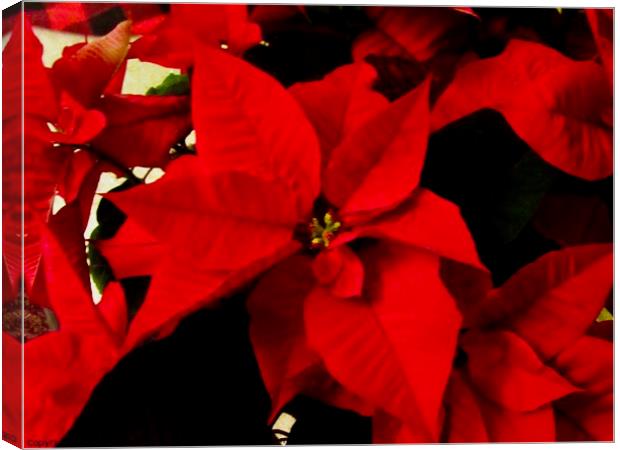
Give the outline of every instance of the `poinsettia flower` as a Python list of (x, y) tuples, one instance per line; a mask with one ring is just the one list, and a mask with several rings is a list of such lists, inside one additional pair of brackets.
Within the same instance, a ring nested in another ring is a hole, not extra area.
[[(459, 351), (445, 399), (446, 409), (444, 432), (448, 442), (478, 442), (497, 441), (524, 442), (566, 440), (611, 440), (613, 423), (612, 356), (612, 342), (590, 335), (591, 325), (605, 304), (612, 285), (612, 249), (610, 245), (585, 245), (549, 253), (523, 268), (501, 287), (487, 291), (472, 308), (462, 310), (469, 325), (460, 336)], [(471, 296), (470, 303), (477, 301)]]
[[(17, 298), (17, 289), (9, 283), (5, 285), (3, 304), (3, 349), (5, 353), (4, 375), (9, 378), (5, 380), (14, 390), (20, 386), (22, 359), (24, 372), (23, 385), (23, 417), (24, 443), (46, 447), (56, 446), (80, 413), (98, 382), (119, 360), (122, 341), (126, 331), (126, 308), (123, 292), (119, 284), (113, 283), (106, 288), (101, 302), (97, 305), (93, 304), (88, 281), (88, 270), (83, 259), (84, 247), (83, 237), (72, 226), (75, 222), (71, 216), (76, 210), (65, 209), (55, 217), (49, 227), (44, 225), (42, 235), (42, 264), (31, 296)], [(4, 400), (4, 411), (11, 411), (3, 425), (8, 433), (19, 433), (21, 422), (18, 412), (22, 404), (7, 396)], [(26, 311), (23, 331), (21, 327), (21, 303)]]
[(130, 52), (130, 56), (145, 61), (156, 63), (164, 66), (185, 69), (193, 65), (195, 51), (203, 45), (223, 48), (235, 54), (240, 54), (250, 47), (259, 43), (261, 39), (260, 27), (249, 20), (247, 5), (226, 5), (172, 4), (168, 17), (158, 26), (133, 43)]
[(612, 95), (602, 67), (593, 61), (574, 61), (556, 51), (541, 44), (512, 39), (501, 55), (472, 62), (459, 69), (453, 81), (435, 104), (432, 115), (432, 129), (437, 130), (448, 124), (480, 109), (489, 108), (495, 109), (502, 113), (515, 132), (539, 155), (550, 164), (572, 175), (589, 180), (600, 179), (612, 175)]
[[(284, 260), (285, 272), (293, 286), (303, 279), (295, 262), (301, 249), (319, 253), (301, 258), (311, 282), (311, 293), (290, 299), (302, 311), (303, 326), (286, 328), (302, 337), (290, 336), (280, 342), (297, 342), (312, 347), (310, 362), (295, 354), (295, 347), (282, 351), (260, 344), (265, 341), (277, 345), (270, 336), (274, 322), (264, 314), (261, 327), (253, 322), (255, 351), (276, 405), (282, 405), (300, 386), (323, 395), (330, 390), (337, 402), (367, 412), (378, 408), (405, 421), (416, 430), (418, 440), (437, 440), (440, 402), (450, 368), (460, 321), (456, 307), (438, 275), (440, 256), (481, 267), (471, 236), (456, 206), (419, 186), (429, 131), (429, 83), (390, 105), (373, 98), (377, 110), (361, 120), (366, 101), (357, 102), (358, 91), (368, 90), (366, 68), (350, 68), (326, 78), (321, 85), (296, 86), (291, 91), (301, 98), (311, 98), (304, 90), (332, 91), (334, 81), (360, 76), (361, 84), (351, 83), (338, 96), (334, 139), (325, 140), (330, 125), (319, 127), (324, 147), (322, 153), (314, 130), (292, 95), (268, 75), (221, 51), (204, 48), (197, 57), (192, 86), (192, 106), (198, 157), (184, 157), (170, 164), (162, 180), (107, 196), (133, 221), (166, 246), (165, 256), (153, 272), (147, 297), (133, 321), (126, 346), (131, 347), (253, 277), (275, 263)], [(267, 294), (249, 304), (275, 312), (268, 302), (284, 301)], [(354, 250), (368, 239), (382, 242), (374, 253)], [(314, 120), (313, 107), (330, 108), (332, 103), (319, 105), (306, 102)], [(285, 372), (276, 374), (285, 385), (273, 380), (275, 364)], [(416, 369), (415, 360), (428, 360), (425, 369)], [(400, 320), (393, 315), (403, 307), (408, 311)], [(279, 280), (265, 290), (278, 292)], [(370, 283), (375, 286), (373, 293), (362, 292)], [(378, 373), (364, 368), (371, 360)], [(365, 92), (363, 98), (371, 99), (375, 94)], [(413, 348), (408, 342), (426, 342)], [(278, 361), (269, 361), (275, 351)], [(351, 357), (342, 360), (343, 350)]]

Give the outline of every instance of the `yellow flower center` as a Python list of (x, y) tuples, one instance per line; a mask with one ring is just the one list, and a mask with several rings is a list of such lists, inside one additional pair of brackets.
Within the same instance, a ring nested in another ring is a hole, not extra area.
[(336, 220), (332, 212), (326, 212), (323, 218), (323, 223), (320, 222), (318, 218), (313, 218), (309, 226), (311, 235), (310, 236), (310, 240), (311, 248), (329, 247), (341, 225), (341, 222)]

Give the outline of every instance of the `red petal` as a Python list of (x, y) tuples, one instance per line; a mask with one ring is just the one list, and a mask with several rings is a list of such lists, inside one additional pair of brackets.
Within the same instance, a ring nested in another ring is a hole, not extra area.
[[(67, 159), (71, 156), (70, 150), (60, 147), (54, 148), (52, 144), (33, 137), (31, 125), (35, 125), (27, 121), (25, 127), (23, 160), (24, 168), (24, 201), (27, 205), (26, 207), (42, 221), (46, 221), (51, 209), (51, 200), (58, 182), (63, 177)], [(11, 169), (13, 163), (18, 161), (11, 161)]]
[[(51, 208), (51, 199), (54, 193), (58, 175), (63, 173), (63, 161), (66, 155), (61, 149), (52, 149), (51, 144), (32, 137), (29, 133), (31, 122), (27, 121), (25, 125), (23, 161), (21, 154), (21, 127), (16, 119), (4, 123), (3, 142), (3, 200), (4, 204), (3, 223), (3, 240), (4, 250), (3, 254), (9, 274), (14, 283), (17, 283), (22, 272), (22, 263), (26, 292), (31, 287), (40, 260), (40, 226), (47, 221)], [(22, 162), (25, 169), (22, 173)], [(23, 181), (23, 194), (21, 187)]]
[(128, 59), (135, 58), (167, 67), (178, 68), (185, 70), (193, 65), (195, 44), (189, 30), (172, 26), (169, 17), (153, 29), (151, 33), (146, 34), (131, 44)]
[(492, 278), (490, 272), (483, 270), (447, 259), (442, 259), (440, 272), (442, 279), (446, 286), (453, 296), (463, 316), (463, 327), (468, 328), (475, 325), (479, 319), (477, 313), (489, 293), (493, 288)]
[(462, 443), (489, 442), (489, 438), (480, 406), (477, 399), (477, 395), (470, 385), (463, 374), (459, 371), (454, 371), (450, 379), (446, 394), (446, 421), (444, 425), (447, 443)]
[[(576, 394), (566, 398), (556, 404), (556, 410), (575, 427), (586, 434), (585, 440), (613, 441), (613, 344), (608, 341), (588, 336), (584, 336), (568, 349), (561, 353), (555, 360), (555, 364), (559, 371), (574, 384), (583, 388), (585, 392)], [(567, 440), (563, 436), (559, 436), (563, 440)]]
[(591, 180), (607, 177), (612, 174), (612, 129), (611, 118), (612, 96), (602, 68), (594, 62), (576, 62), (549, 48), (537, 43), (513, 40), (499, 56), (470, 63), (457, 72), (454, 80), (435, 105), (432, 118), (433, 129), (437, 130), (449, 123), (483, 108), (492, 108), (501, 112), (518, 135), (549, 163), (572, 175)]
[(252, 46), (258, 44), (261, 39), (260, 27), (256, 24), (248, 21), (247, 5), (204, 5), (194, 4), (190, 5), (176, 4), (171, 6), (171, 18), (176, 26), (188, 29), (195, 35), (202, 44), (219, 47), (221, 43), (225, 43), (231, 52), (240, 54)]
[(523, 268), (498, 290), (489, 297), (482, 317), (493, 317), (503, 319), (503, 323), (525, 339), (545, 360), (554, 356), (585, 332), (598, 315), (603, 307), (611, 289), (613, 280), (612, 267), (613, 257), (611, 245), (587, 245), (549, 253), (533, 263)]
[(370, 414), (371, 410), (367, 404), (346, 390), (329, 376), (317, 355), (307, 347), (303, 318), (304, 301), (316, 284), (312, 267), (314, 262), (305, 256), (297, 255), (291, 257), (279, 264), (266, 274), (251, 295), (247, 304), (250, 315), (250, 337), (264, 381), (272, 400), (271, 421), (293, 397), (301, 393), (313, 397), (340, 408), (357, 410), (364, 414)]
[(317, 289), (306, 300), (305, 322), (310, 346), (318, 351), (332, 376), (347, 389), (375, 407), (383, 410), (406, 423), (426, 440), (436, 440), (440, 403), (452, 363), (460, 319), (451, 298), (438, 278), (438, 259), (421, 252), (380, 245), (362, 258), (366, 263), (366, 298), (341, 299), (330, 296), (326, 290)]
[[(186, 156), (169, 164), (165, 177), (152, 184), (139, 186), (121, 193), (108, 194), (109, 198), (132, 219), (165, 246), (165, 257), (154, 273), (147, 298), (131, 325), (136, 339), (157, 329), (166, 322), (196, 309), (201, 305), (214, 299), (215, 291), (223, 287), (223, 283), (249, 270), (262, 270), (292, 245), (296, 247), (292, 240), (294, 228), (298, 221), (293, 195), (287, 187), (274, 181), (268, 182), (241, 172), (208, 172), (199, 158)], [(170, 303), (171, 298), (178, 299)]]
[(165, 176), (155, 183), (139, 186), (127, 191), (107, 195), (118, 207), (161, 242), (170, 246), (174, 256), (178, 256), (186, 267), (191, 261), (203, 267), (217, 270), (238, 269), (256, 260), (269, 255), (291, 242), (295, 225), (299, 222), (291, 193), (281, 183), (265, 181), (242, 172), (226, 172), (210, 173), (197, 157), (185, 156), (169, 165)]
[(608, 341), (613, 343), (614, 325), (614, 320), (607, 320), (600, 322), (594, 322), (587, 331), (587, 335), (600, 338)]
[(58, 185), (58, 189), (59, 193), (67, 203), (70, 203), (76, 199), (84, 181), (87, 176), (96, 164), (96, 160), (91, 154), (84, 150), (80, 150), (74, 154), (67, 162), (68, 166), (64, 177)]
[(554, 442), (556, 436), (555, 431), (554, 414), (552, 406), (548, 406), (529, 412), (516, 412), (505, 409), (479, 398), (483, 414), (491, 442)]
[[(216, 259), (205, 267), (205, 261), (196, 262), (173, 251), (157, 265), (152, 274), (152, 278), (145, 300), (132, 321), (123, 351), (129, 351), (146, 339), (154, 336), (160, 338), (171, 332), (182, 318), (228, 295), (254, 279), (266, 269), (293, 254), (298, 248), (294, 242), (288, 242), (272, 254), (235, 269), (218, 269)], [(191, 254), (190, 246), (183, 252)], [(245, 236), (242, 232), (239, 236)]]
[[(102, 333), (102, 323), (96, 312), (89, 289), (86, 285), (80, 266), (86, 262), (85, 250), (80, 254), (76, 253), (75, 245), (70, 243), (63, 248), (56, 237), (50, 231), (44, 231), (42, 243), (46, 284), (50, 305), (57, 317), (61, 328), (65, 331), (98, 334)], [(72, 237), (76, 234), (72, 233), (68, 236)]]
[(59, 329), (29, 341), (24, 347), (24, 365), (26, 369), (24, 379), (24, 428), (27, 441), (46, 441), (50, 445), (55, 445), (70, 428), (89, 398), (94, 388), (103, 376), (119, 359), (118, 349), (111, 334), (96, 309), (89, 294), (85, 289), (65, 255), (60, 243), (49, 233), (44, 233), (43, 252), (47, 286), (51, 305), (59, 322)]
[(251, 21), (262, 24), (264, 23), (277, 22), (289, 19), (299, 14), (306, 16), (305, 6), (301, 5), (262, 5), (255, 5), (250, 14)]
[(462, 218), (458, 206), (426, 189), (420, 188), (415, 193), (412, 198), (396, 210), (380, 217), (367, 224), (357, 227), (358, 235), (387, 239), (417, 247), (434, 253), (439, 256), (468, 264), (486, 270), (479, 259), (473, 239), (466, 224)]
[(52, 73), (55, 81), (60, 88), (67, 91), (81, 103), (85, 106), (92, 105), (101, 95), (128, 53), (131, 23), (128, 21), (124, 21), (116, 26), (112, 31), (102, 38), (87, 44), (75, 51), (65, 53), (61, 59), (57, 60), (52, 69)]
[(423, 443), (430, 442), (422, 435), (418, 435), (399, 420), (394, 418), (389, 415), (379, 411), (372, 417), (372, 436), (373, 444), (400, 444)]
[[(23, 159), (24, 213), (24, 270), (26, 281), (26, 290), (30, 288), (40, 257), (40, 227), (50, 219), (52, 200), (58, 182), (64, 178), (67, 160), (71, 155), (70, 150), (62, 147), (55, 148), (49, 143), (33, 137), (32, 128), (37, 126), (36, 122), (26, 120), (25, 126)], [(6, 223), (7, 242), (18, 243), (21, 235), (20, 222), (11, 214), (7, 214)], [(18, 194), (21, 182), (12, 177), (18, 177), (21, 169), (12, 165), (20, 161), (9, 161), (7, 169), (9, 173), (4, 186), (9, 185), (8, 192), (14, 191), (11, 195)], [(12, 201), (9, 201), (9, 209), (13, 208)], [(14, 252), (7, 249), (7, 255)], [(9, 154), (8, 159), (12, 159)]]
[(574, 386), (552, 369), (544, 365), (527, 343), (512, 332), (500, 331), (496, 332), (469, 332), (464, 336), (463, 347), (468, 357), (468, 371), (475, 387), (488, 399), (512, 411), (532, 411), (550, 403), (555, 400), (577, 391)]
[(163, 255), (163, 246), (141, 226), (134, 219), (128, 218), (123, 224), (113, 238), (95, 241), (97, 248), (102, 254), (113, 269), (113, 273), (117, 279), (147, 275), (153, 273), (155, 267), (161, 259)]
[(549, 405), (530, 412), (521, 412), (511, 411), (481, 397), (465, 373), (460, 371), (455, 371), (448, 386), (446, 423), (444, 431), (447, 435), (448, 442), (460, 443), (483, 442), (547, 442), (555, 440), (555, 433), (553, 409)]
[(428, 107), (429, 83), (427, 82), (420, 87), (393, 103), (386, 109), (376, 115), (354, 133), (346, 137), (334, 150), (324, 175), (324, 193), (329, 201), (341, 209), (341, 215), (350, 217), (356, 214), (372, 211), (381, 211), (394, 206), (406, 198), (418, 184), (425, 156), (428, 137)]
[(97, 306), (97, 310), (111, 331), (112, 335), (116, 336), (119, 345), (125, 337), (128, 323), (127, 310), (127, 306), (125, 300), (125, 295), (121, 285), (117, 282), (111, 282), (106, 285), (103, 293), (101, 301)]
[(89, 271), (86, 258), (86, 250), (80, 206), (79, 203), (74, 203), (66, 205), (54, 215), (50, 217), (47, 228), (58, 242), (62, 244), (62, 251), (64, 256), (68, 261), (75, 275), (79, 277), (83, 290), (89, 298), (91, 297)]
[(597, 8), (585, 8), (585, 12), (597, 45), (603, 66), (607, 74), (609, 84), (613, 87), (613, 16), (614, 12), (613, 9)]
[(308, 214), (319, 191), (320, 150), (315, 133), (299, 106), (288, 92), (271, 77), (241, 60), (226, 54), (222, 51), (204, 48), (197, 60), (193, 79), (192, 108), (193, 121), (196, 131), (197, 151), (211, 170), (235, 170), (279, 181), (287, 186), (298, 197), (298, 213), (301, 218)]
[[(4, 257), (10, 278), (16, 284), (23, 271), (26, 292), (31, 288), (40, 261), (40, 226), (47, 220), (58, 175), (62, 170), (66, 154), (61, 150), (52, 153), (51, 143), (40, 139), (42, 131), (48, 132), (46, 122), (56, 120), (58, 109), (56, 94), (42, 61), (43, 47), (33, 32), (29, 21), (19, 14), (12, 35), (3, 52), (3, 127), (3, 181), (4, 195), (3, 233)], [(24, 147), (22, 156), (22, 137)], [(22, 83), (22, 70), (24, 78)]]
[(121, 95), (123, 86), (127, 69), (127, 58), (121, 64), (106, 87), (103, 94), (106, 95)]
[(369, 119), (388, 105), (388, 101), (380, 94), (372, 90), (372, 84), (376, 77), (376, 71), (367, 63), (358, 63), (340, 67), (319, 81), (297, 83), (288, 89), (302, 106), (309, 119), (314, 126), (320, 141), (322, 154), (322, 166), (325, 167), (330, 160), (331, 152), (342, 140), (360, 127)]
[(193, 65), (196, 50), (202, 46), (218, 48), (223, 44), (227, 45), (227, 50), (235, 54), (240, 54), (250, 47), (261, 42), (261, 31), (257, 24), (249, 22), (246, 5), (201, 5), (197, 4), (187, 5), (176, 4), (171, 6), (171, 13), (167, 19), (151, 33), (144, 36), (132, 44), (130, 56), (169, 67), (176, 67), (185, 69)]
[(467, 17), (453, 8), (393, 7), (366, 7), (367, 14), (375, 21), (376, 29), (363, 34), (355, 43), (353, 51), (355, 60), (363, 59), (367, 54), (376, 54), (396, 56), (406, 55), (418, 61), (424, 61), (428, 60), (441, 51), (461, 45), (467, 31)]
[[(21, 343), (8, 333), (3, 331), (2, 336), (2, 359), (3, 363), (2, 368), (3, 395), (2, 408), (2, 427), (5, 439), (17, 447), (22, 443), (23, 403), (22, 390), (23, 385), (22, 366), (22, 348)], [(9, 301), (14, 301), (15, 299), (12, 295)]]
[(132, 23), (132, 34), (141, 35), (152, 31), (159, 24), (166, 19), (167, 15), (158, 5), (142, 5), (138, 3), (128, 3), (120, 5), (125, 15)]
[(109, 171), (109, 166), (105, 163), (97, 162), (85, 176), (75, 199), (73, 200), (79, 205), (82, 227), (82, 231), (81, 235), (83, 237), (89, 222), (93, 203), (101, 175), (104, 172)]
[(100, 133), (106, 124), (106, 117), (99, 111), (90, 109), (86, 109), (64, 92), (61, 95), (61, 111), (55, 123), (61, 132), (48, 132), (43, 138), (51, 142), (69, 144), (83, 144), (88, 142)]
[(354, 252), (347, 245), (342, 245), (332, 249), (326, 249), (319, 254), (313, 261), (312, 268), (319, 284), (324, 285), (334, 296), (343, 298), (359, 296), (362, 292), (364, 277), (364, 268), (362, 263)]
[(370, 30), (359, 35), (356, 39), (353, 45), (352, 54), (354, 61), (364, 61), (368, 56), (375, 55), (404, 58), (409, 56), (405, 48), (400, 45), (384, 33), (378, 30)]
[(104, 131), (96, 137), (92, 143), (95, 150), (127, 167), (139, 166), (146, 167), (165, 167), (170, 160), (170, 149), (178, 142), (184, 139), (191, 130), (191, 124), (189, 99), (185, 97), (167, 96), (112, 95), (101, 99), (97, 106), (106, 116), (108, 124)]
[(613, 242), (613, 232), (611, 218), (606, 204), (600, 198), (593, 196), (574, 195), (566, 194), (564, 195), (547, 195), (542, 201), (533, 219), (533, 225), (539, 233), (563, 246), (596, 243)]
[(310, 259), (303, 256), (293, 256), (275, 267), (265, 275), (248, 300), (247, 306), (250, 317), (250, 337), (261, 372), (263, 380), (272, 400), (272, 418), (296, 395), (303, 392), (311, 386), (299, 383), (295, 378), (308, 369), (320, 363), (319, 358), (307, 347), (303, 319), (303, 307), (305, 299), (315, 285)]
[[(5, 49), (3, 51), (3, 121), (13, 117), (21, 117), (22, 91), (23, 93), (24, 114), (36, 116), (52, 122), (56, 117), (58, 112), (56, 95), (48, 74), (48, 69), (44, 67), (42, 60), (43, 48), (40, 42), (34, 34), (29, 20), (25, 18), (20, 14), (17, 18), (15, 27)], [(22, 68), (24, 77), (22, 86)], [(22, 28), (22, 18), (24, 23)]]

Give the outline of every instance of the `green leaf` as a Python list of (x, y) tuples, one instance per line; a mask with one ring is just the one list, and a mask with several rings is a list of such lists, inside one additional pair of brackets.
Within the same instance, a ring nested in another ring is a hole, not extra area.
[(543, 160), (534, 153), (530, 152), (525, 154), (514, 166), (507, 176), (506, 190), (502, 193), (501, 200), (496, 204), (495, 221), (498, 232), (504, 242), (509, 242), (515, 239), (532, 217), (544, 195), (549, 189), (553, 181), (553, 171)]
[(87, 253), (89, 264), (90, 277), (101, 295), (104, 289), (109, 281), (113, 278), (111, 269), (108, 263), (95, 246), (94, 242), (101, 234), (101, 227), (97, 226), (93, 231), (90, 236), (87, 248)]
[(185, 95), (189, 93), (190, 87), (188, 75), (170, 73), (162, 82), (160, 85), (149, 88), (146, 95)]
[(609, 321), (614, 319), (613, 316), (608, 309), (604, 307), (601, 311), (599, 315), (596, 320), (596, 322), (600, 322)]

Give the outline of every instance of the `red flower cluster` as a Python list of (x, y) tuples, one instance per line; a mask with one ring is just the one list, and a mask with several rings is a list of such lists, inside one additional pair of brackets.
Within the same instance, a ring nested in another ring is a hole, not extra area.
[[(572, 208), (550, 194), (531, 223), (559, 245), (495, 286), (458, 205), (434, 192), (422, 181), (430, 138), (453, 123), (484, 108), (499, 111), (516, 135), (549, 165), (581, 180), (598, 180), (612, 175), (611, 52), (607, 10), (587, 11), (598, 55), (588, 60), (576, 60), (534, 39), (511, 39), (499, 55), (484, 58), (462, 50), (459, 43), (471, 21), (485, 20), (469, 8), (367, 8), (364, 12), (374, 25), (352, 43), (352, 62), (338, 67), (319, 80), (298, 82), (288, 88), (243, 58), (247, 49), (265, 44), (260, 29), (307, 14), (306, 8), (289, 6), (172, 5), (170, 14), (130, 45), (131, 23), (124, 22), (102, 39), (67, 48), (51, 69), (41, 63), (42, 48), (27, 22), (17, 27), (4, 53), (4, 138), (4, 352), (17, 361), (25, 351), (25, 438), (57, 442), (71, 426), (100, 379), (127, 353), (148, 339), (166, 337), (184, 317), (243, 287), (253, 287), (247, 302), (252, 344), (272, 405), (271, 421), (299, 393), (372, 418), (374, 443), (612, 440), (612, 338), (608, 322), (597, 321), (602, 310), (611, 309), (612, 257), (605, 219), (565, 224), (559, 218)], [(117, 280), (140, 275), (151, 277), (145, 300), (130, 321), (119, 282), (109, 282), (98, 305), (92, 303), (83, 235), (100, 174), (106, 170), (129, 178), (129, 188), (105, 196), (127, 216), (114, 237), (95, 241)], [(128, 95), (120, 93), (127, 60), (131, 57), (179, 69), (189, 77), (189, 92), (172, 95)], [(20, 112), (18, 108), (20, 35), (24, 42), (25, 223), (22, 236), (18, 203)], [(27, 332), (7, 325), (7, 312), (17, 300), (22, 274), (34, 329), (22, 347), (17, 340)], [(388, 99), (377, 89), (383, 68), (408, 82), (407, 93)], [(165, 176), (154, 183), (142, 183), (130, 170), (136, 166), (164, 168)], [(196, 150), (173, 155), (170, 150), (194, 129)], [(416, 61), (416, 77), (396, 67), (370, 64), (376, 61)], [(68, 204), (52, 216), (52, 195), (60, 194)], [(23, 275), (17, 251), (22, 237), (26, 245)], [(5, 418), (5, 428), (19, 429), (19, 417)], [(4, 379), (19, 385), (17, 374), (5, 368)]]

